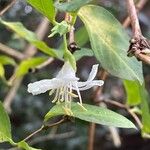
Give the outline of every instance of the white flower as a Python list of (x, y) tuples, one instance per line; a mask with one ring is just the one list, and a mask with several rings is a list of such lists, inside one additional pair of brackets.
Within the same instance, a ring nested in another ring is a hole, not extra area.
[[(50, 90), (50, 95), (54, 93), (56, 90), (56, 94), (53, 101), (51, 102), (58, 102), (56, 103), (65, 102), (65, 107), (70, 108), (71, 106), (71, 101), (73, 97), (78, 97), (80, 101), (79, 105), (82, 107), (82, 101), (80, 93), (80, 91), (89, 89), (90, 88), (96, 85), (97, 86), (102, 86), (104, 83), (104, 81), (100, 80), (94, 80), (98, 70), (98, 65), (93, 65), (92, 69), (86, 82), (81, 82), (80, 83), (79, 78), (76, 77), (74, 69), (73, 69), (69, 63), (70, 62), (65, 62), (65, 63), (62, 68), (59, 72), (56, 78), (50, 79), (46, 79), (32, 83), (31, 82), (28, 86), (28, 92), (33, 94), (34, 95), (40, 94)], [(73, 90), (77, 92), (77, 95), (73, 93)]]

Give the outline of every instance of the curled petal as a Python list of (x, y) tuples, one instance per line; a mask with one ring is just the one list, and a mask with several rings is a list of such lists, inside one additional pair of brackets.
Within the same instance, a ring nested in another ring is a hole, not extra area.
[(94, 65), (93, 65), (90, 73), (87, 81), (92, 81), (95, 77), (97, 73), (98, 69), (99, 64), (98, 66), (98, 64)]
[(87, 86), (85, 85), (89, 84), (89, 82), (91, 82), (95, 77), (97, 73), (98, 69), (98, 65), (99, 67), (98, 63), (97, 65), (93, 65), (92, 69), (87, 80), (88, 81), (82, 82), (78, 82), (77, 86), (78, 84), (78, 87)]
[(34, 94), (32, 95), (37, 95), (43, 93), (44, 93), (49, 90), (58, 88), (62, 86), (63, 82), (60, 80), (55, 78), (53, 79), (46, 79), (32, 83), (28, 84), (28, 92)]
[(86, 90), (94, 86), (101, 86), (105, 83), (104, 82), (103, 80), (95, 80), (90, 82), (85, 86), (79, 87), (80, 92), (81, 91)]

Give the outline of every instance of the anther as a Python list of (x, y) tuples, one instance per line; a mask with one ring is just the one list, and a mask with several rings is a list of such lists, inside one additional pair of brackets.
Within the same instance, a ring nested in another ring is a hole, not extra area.
[(81, 103), (77, 102), (77, 103), (83, 110), (87, 111), (87, 110)]
[(71, 92), (68, 92), (68, 94), (72, 97), (77, 98), (79, 96)]
[(62, 107), (64, 110), (66, 114), (66, 115), (71, 116), (73, 116), (73, 112), (68, 108), (63, 106)]
[(55, 103), (57, 100), (57, 98), (54, 98), (52, 101), (52, 103)]
[(64, 100), (65, 99), (60, 99), (60, 102), (63, 102)]
[(55, 91), (55, 89), (53, 89), (49, 91), (49, 96), (51, 96)]

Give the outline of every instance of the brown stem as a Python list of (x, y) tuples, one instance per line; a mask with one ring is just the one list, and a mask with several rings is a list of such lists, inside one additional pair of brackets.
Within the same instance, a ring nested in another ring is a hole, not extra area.
[(136, 57), (143, 62), (150, 65), (150, 56), (140, 53), (138, 51), (134, 53), (135, 57)]
[(40, 132), (43, 131), (44, 126), (42, 126), (37, 130), (35, 131), (24, 139), (24, 141), (27, 141), (28, 140), (35, 135)]
[(0, 16), (1, 16), (10, 8), (15, 4), (16, 0), (13, 0), (9, 3), (11, 4), (9, 4), (1, 11), (0, 12)]
[(133, 0), (126, 0), (127, 2), (128, 13), (131, 21), (132, 28), (133, 34), (133, 38), (138, 38), (136, 39), (140, 38), (141, 35), (141, 31), (138, 18), (137, 15), (136, 8)]
[[(96, 125), (95, 123), (90, 123), (89, 129), (88, 142), (88, 150), (93, 150), (94, 148), (94, 139), (95, 135)], [(103, 88), (103, 86), (100, 86), (99, 88), (98, 86), (94, 93), (93, 96), (94, 94), (94, 98), (93, 99), (95, 103), (100, 96), (102, 92)], [(99, 74), (99, 79), (103, 79), (101, 80), (105, 81), (108, 75), (108, 73), (104, 70), (102, 70)]]
[[(141, 31), (138, 18), (137, 15), (137, 14), (134, 2), (133, 0), (127, 0), (127, 4), (128, 12), (131, 22), (132, 30), (133, 34), (133, 38), (131, 40), (130, 47), (129, 45), (128, 55), (129, 57), (134, 55), (137, 59), (148, 64), (150, 64), (150, 56), (149, 56), (146, 54), (150, 52), (150, 43), (147, 39), (143, 37)], [(142, 7), (147, 2), (142, 0), (140, 4), (139, 3), (140, 10)], [(146, 53), (145, 51), (146, 49)]]
[(18, 51), (11, 48), (1, 43), (0, 44), (0, 51), (15, 58), (19, 60), (22, 60), (26, 58), (27, 57), (23, 54), (19, 52)]
[[(47, 32), (49, 24), (49, 22), (47, 18), (43, 18), (41, 22), (38, 26), (35, 32), (35, 33), (40, 41), (41, 40), (42, 40)], [(35, 55), (37, 51), (36, 47), (30, 44), (28, 45), (27, 45), (25, 53), (28, 57), (31, 57)]]
[(71, 131), (69, 132), (57, 134), (50, 134), (38, 137), (37, 137), (28, 143), (31, 145), (34, 145), (38, 143), (39, 144), (41, 142), (52, 140), (58, 140), (62, 139), (63, 140), (67, 138), (71, 138), (74, 134), (75, 136), (75, 132), (73, 131)]
[(113, 105), (126, 110), (134, 119), (138, 125), (141, 130), (142, 128), (142, 124), (139, 118), (136, 114), (137, 113), (135, 113), (126, 105), (113, 100), (100, 100), (96, 102), (100, 103), (103, 102), (104, 103)]
[(89, 131), (88, 135), (89, 133), (88, 138), (88, 148), (86, 149), (90, 150), (94, 150), (94, 141), (95, 137), (94, 139), (95, 135), (96, 125), (95, 123), (90, 123), (89, 130)]
[(23, 141), (27, 141), (28, 140), (35, 135), (40, 132), (44, 130), (48, 130), (47, 129), (52, 127), (57, 126), (60, 124), (64, 123), (66, 120), (64, 117), (63, 119), (59, 120), (59, 121), (49, 125), (42, 125), (39, 129), (32, 133), (23, 140)]
[(74, 27), (72, 25), (69, 33), (69, 45), (75, 42), (74, 35)]
[[(30, 68), (28, 71), (32, 73), (34, 73), (47, 66), (53, 62), (54, 60), (54, 58), (50, 58), (46, 60), (46, 61), (34, 68)], [(11, 84), (11, 81), (10, 82)]]
[(19, 78), (15, 80), (13, 84), (15, 85), (13, 86), (12, 86), (10, 90), (9, 91), (9, 92), (5, 97), (3, 104), (5, 108), (7, 111), (8, 112), (10, 113), (11, 111), (11, 104), (14, 97), (15, 97), (18, 90), (22, 81), (22, 78)]
[[(136, 9), (137, 13), (141, 11), (141, 10), (144, 6), (148, 0), (139, 0), (139, 1), (136, 5)], [(127, 28), (130, 24), (131, 23), (129, 15), (124, 21), (123, 23), (123, 27)]]
[(68, 46), (68, 48), (72, 53), (75, 52), (75, 51), (80, 49), (77, 45), (75, 41), (75, 37), (74, 32), (75, 28), (74, 30), (74, 25), (72, 25), (71, 21), (72, 23), (72, 16), (68, 14), (70, 13), (66, 13), (65, 17), (65, 21), (66, 21), (71, 25), (69, 33)]
[[(94, 92), (94, 94), (93, 98), (94, 102), (96, 102), (97, 98), (98, 100), (101, 95), (103, 88), (103, 86), (100, 86), (99, 88), (98, 86)], [(101, 80), (105, 81), (108, 76), (108, 72), (104, 70), (100, 71), (98, 74), (98, 78)]]
[(37, 69), (38, 69), (38, 70), (43, 68), (50, 64), (54, 61), (54, 58), (50, 58), (48, 59), (44, 62), (35, 68)]

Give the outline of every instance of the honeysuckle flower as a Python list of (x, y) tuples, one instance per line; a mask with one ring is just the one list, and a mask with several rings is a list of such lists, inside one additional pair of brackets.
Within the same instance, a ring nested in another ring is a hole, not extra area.
[[(34, 94), (32, 95), (37, 95), (43, 93), (47, 92), (45, 91), (50, 91), (48, 95), (52, 95), (55, 91), (55, 96), (52, 102), (54, 103), (54, 102), (58, 103), (65, 102), (65, 108), (71, 109), (71, 104), (72, 98), (74, 98), (78, 97), (80, 102), (78, 103), (81, 107), (85, 108), (82, 105), (82, 101), (80, 93), (80, 91), (86, 90), (94, 86), (102, 86), (104, 83), (104, 81), (100, 80), (94, 80), (98, 70), (98, 64), (93, 66), (88, 78), (87, 81), (83, 82), (81, 82), (80, 83), (79, 78), (76, 77), (75, 71), (68, 62), (65, 62), (65, 63), (62, 68), (59, 72), (55, 78), (51, 79), (46, 79), (32, 83), (28, 84), (28, 92)], [(77, 94), (73, 93), (73, 91), (76, 91)]]

